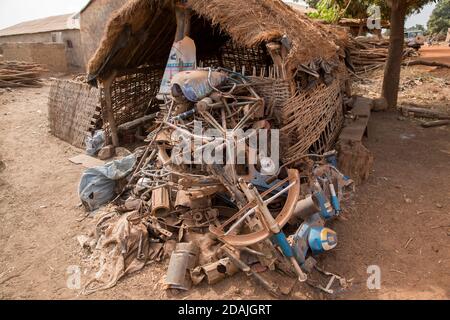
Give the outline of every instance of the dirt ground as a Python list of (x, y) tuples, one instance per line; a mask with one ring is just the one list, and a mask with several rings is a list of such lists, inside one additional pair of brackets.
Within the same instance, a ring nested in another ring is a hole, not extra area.
[(421, 58), (427, 60), (450, 64), (450, 47), (447, 45), (440, 45), (438, 46), (423, 46), (420, 51), (421, 53)]
[[(423, 129), (417, 120), (400, 117), (397, 112), (372, 113), (369, 128), (369, 136), (365, 144), (375, 156), (373, 172), (367, 182), (358, 188), (350, 204), (339, 219), (330, 226), (338, 232), (339, 244), (335, 250), (319, 258), (320, 265), (351, 280), (350, 288), (335, 295), (324, 294), (303, 284), (296, 284), (290, 299), (450, 299), (450, 127)], [(68, 162), (68, 158), (83, 152), (50, 135), (47, 120), (47, 106), (48, 86), (40, 89), (22, 89), (0, 95), (0, 272), (0, 299), (249, 299), (253, 298), (270, 299), (269, 295), (241, 273), (214, 286), (203, 284), (186, 293), (175, 295), (162, 289), (167, 262), (147, 266), (140, 272), (124, 278), (114, 288), (85, 297), (67, 287), (67, 268), (72, 265), (81, 265), (82, 281), (86, 280), (85, 270), (86, 254), (79, 246), (76, 237), (90, 231), (92, 220), (77, 221), (84, 216), (84, 211), (79, 205), (77, 186), (83, 168)], [(413, 67), (403, 72), (402, 85), (423, 76), (422, 83), (402, 90), (400, 102), (413, 101), (423, 106), (437, 106), (450, 112), (449, 94), (450, 72), (431, 68)], [(371, 265), (378, 265), (381, 271), (381, 289), (367, 290), (367, 268)], [(378, 90), (375, 83), (358, 85), (360, 91), (374, 92)]]
[[(416, 66), (414, 67), (404, 67), (402, 70), (398, 102), (399, 106), (406, 105), (417, 105), (445, 112), (450, 110), (450, 84), (449, 69), (435, 68), (424, 66)], [(352, 93), (375, 98), (379, 97), (381, 90), (384, 73), (384, 69), (379, 69), (372, 72), (365, 74), (362, 79), (357, 79)], [(420, 57), (417, 58), (423, 60), (436, 61), (446, 63), (450, 63), (450, 47), (446, 46), (424, 46), (420, 51)]]

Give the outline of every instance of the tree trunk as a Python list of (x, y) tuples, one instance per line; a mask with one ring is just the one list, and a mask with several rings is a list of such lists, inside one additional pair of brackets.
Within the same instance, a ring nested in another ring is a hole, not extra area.
[(382, 96), (386, 101), (389, 108), (395, 108), (397, 104), (399, 85), (404, 43), (404, 27), (406, 11), (407, 7), (406, 0), (400, 0), (396, 1), (392, 1), (390, 21), (390, 40), (388, 57), (385, 68), (382, 91)]

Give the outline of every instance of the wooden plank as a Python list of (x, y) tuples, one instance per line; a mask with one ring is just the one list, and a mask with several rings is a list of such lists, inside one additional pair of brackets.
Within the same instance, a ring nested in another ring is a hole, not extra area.
[(361, 142), (364, 136), (368, 135), (367, 128), (370, 116), (371, 109), (373, 105), (373, 100), (368, 98), (362, 97), (356, 97), (353, 104), (352, 114), (357, 118), (353, 120), (351, 119), (346, 119), (345, 125), (339, 137), (339, 141), (346, 141)]

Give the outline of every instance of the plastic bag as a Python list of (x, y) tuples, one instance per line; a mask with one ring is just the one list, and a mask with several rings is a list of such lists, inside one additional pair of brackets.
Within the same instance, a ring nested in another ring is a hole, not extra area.
[(169, 95), (171, 92), (171, 81), (173, 76), (178, 73), (182, 71), (193, 70), (196, 68), (196, 47), (194, 41), (190, 38), (186, 36), (180, 41), (174, 43), (171, 50), (162, 81), (160, 86), (160, 90), (158, 96), (160, 99), (162, 95)]
[(90, 211), (96, 210), (113, 199), (116, 181), (125, 177), (130, 174), (136, 162), (136, 156), (132, 154), (124, 158), (107, 163), (103, 166), (100, 166), (87, 169), (83, 174), (79, 186), (79, 196), (84, 206)]
[(85, 140), (86, 149), (86, 153), (91, 156), (93, 156), (104, 146), (105, 142), (105, 135), (103, 130), (96, 130), (93, 136), (87, 136)]

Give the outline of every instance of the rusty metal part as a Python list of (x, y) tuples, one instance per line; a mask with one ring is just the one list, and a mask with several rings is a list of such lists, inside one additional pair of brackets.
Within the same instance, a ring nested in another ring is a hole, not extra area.
[(248, 276), (252, 276), (255, 280), (273, 295), (276, 297), (280, 297), (279, 288), (275, 284), (271, 284), (257, 273), (255, 272), (237, 256), (240, 254), (235, 252), (226, 246), (222, 246), (221, 250), (236, 266), (238, 268), (242, 271)]
[(304, 219), (309, 216), (320, 211), (320, 209), (319, 205), (311, 195), (310, 195), (303, 199), (298, 201), (295, 208), (293, 215), (293, 217), (298, 218)]
[(189, 191), (185, 190), (179, 190), (177, 193), (174, 208), (178, 208), (182, 207), (192, 209), (201, 209), (209, 207), (211, 207), (211, 199), (210, 195), (205, 195), (202, 197), (192, 197), (192, 195)]
[(215, 284), (221, 281), (226, 278), (236, 274), (239, 270), (235, 264), (231, 260), (228, 256), (215, 262), (199, 267), (206, 278), (209, 285)]
[(167, 188), (165, 187), (161, 187), (163, 188), (159, 188), (152, 191), (151, 202), (151, 213), (153, 216), (162, 217), (166, 217), (170, 212), (170, 203), (169, 192)]
[[(221, 233), (216, 233), (218, 236), (223, 233), (224, 228), (227, 226), (238, 217), (242, 215), (242, 214), (257, 204), (253, 201), (248, 203), (243, 207), (236, 213), (223, 223), (219, 228), (219, 230), (223, 232)], [(266, 196), (279, 187), (283, 185), (289, 181), (289, 178), (286, 178), (275, 185), (266, 191), (262, 194), (263, 197)]]
[[(306, 282), (311, 286), (317, 288), (329, 294), (334, 294), (338, 291), (348, 288), (349, 282), (344, 278), (338, 275), (324, 270), (316, 265), (313, 267), (320, 273), (326, 276), (330, 277), (330, 278), (326, 286), (324, 288), (320, 283), (316, 284), (311, 281)], [(334, 283), (337, 279), (341, 288), (338, 290), (331, 289)]]
[(165, 129), (163, 129), (155, 135), (155, 142), (158, 143), (163, 143), (172, 144), (171, 133), (169, 130)]
[(267, 207), (267, 205), (285, 193), (296, 184), (291, 182), (291, 184), (267, 200), (263, 200), (262, 197), (254, 187), (250, 188), (244, 184), (241, 184), (241, 188), (246, 191), (244, 191), (249, 199), (253, 200), (258, 204), (253, 208), (246, 213), (234, 224), (229, 228), (225, 235), (231, 234), (235, 228), (236, 228), (253, 213), (256, 212), (264, 225), (274, 233), (279, 233), (280, 229), (271, 214)]
[(155, 216), (150, 216), (148, 222), (148, 226), (156, 235), (165, 240), (171, 238), (173, 235), (173, 233), (163, 228)]
[(191, 284), (191, 280), (187, 271), (192, 269), (196, 266), (198, 258), (199, 250), (196, 244), (192, 243), (177, 243), (175, 250), (172, 254), (170, 259), (165, 282), (169, 289), (170, 288), (184, 290), (189, 290)]
[(217, 209), (212, 208), (208, 206), (207, 208), (191, 210), (181, 215), (180, 217), (183, 221), (183, 224), (188, 228), (200, 228), (207, 227), (211, 224), (216, 222), (219, 214)]
[[(289, 169), (288, 174), (289, 182), (295, 184), (289, 191), (284, 207), (275, 219), (276, 222), (280, 228), (283, 228), (286, 223), (291, 219), (300, 194), (300, 179), (299, 172), (295, 169)], [(249, 234), (231, 235), (233, 234), (225, 235), (224, 231), (214, 226), (210, 226), (210, 231), (217, 235), (221, 241), (236, 247), (250, 246), (267, 238), (271, 235), (271, 231), (267, 229), (260, 230)]]

